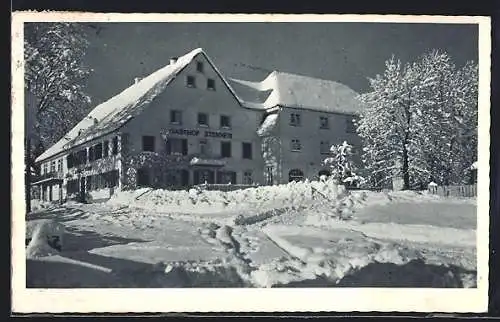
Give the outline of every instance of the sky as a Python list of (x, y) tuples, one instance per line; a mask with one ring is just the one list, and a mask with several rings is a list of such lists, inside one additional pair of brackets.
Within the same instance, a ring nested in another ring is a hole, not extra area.
[(133, 83), (135, 77), (143, 77), (168, 64), (171, 57), (180, 56), (198, 47), (202, 48), (225, 76), (253, 80), (263, 80), (271, 70), (277, 70), (337, 81), (346, 85), (358, 92), (365, 92), (369, 90), (368, 78), (383, 72), (384, 62), (394, 54), (404, 62), (411, 61), (431, 49), (440, 49), (449, 53), (457, 65), (463, 65), (467, 60), (478, 60), (478, 25), (375, 23), (314, 23), (310, 22), (292, 23), (116, 23), (92, 23), (88, 27), (90, 45), (87, 52), (84, 63), (94, 70), (88, 80), (87, 91), (96, 105), (112, 97)]

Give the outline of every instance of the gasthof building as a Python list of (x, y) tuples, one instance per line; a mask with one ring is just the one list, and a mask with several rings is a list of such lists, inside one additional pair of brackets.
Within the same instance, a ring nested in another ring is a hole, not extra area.
[(39, 190), (39, 198), (50, 201), (70, 199), (87, 194), (96, 199), (109, 198), (115, 191), (145, 187), (180, 189), (203, 183), (268, 185), (286, 183), (292, 180), (313, 179), (329, 171), (322, 164), (332, 144), (338, 144), (346, 140), (359, 149), (360, 140), (355, 133), (353, 121), (360, 109), (355, 92), (346, 86), (333, 81), (274, 71), (260, 83), (226, 78), (202, 49), (198, 48), (178, 58), (170, 58), (170, 63), (147, 77), (135, 80), (129, 88), (96, 107), (59, 141), (48, 149), (35, 160), (41, 167), (41, 177), (31, 185)]

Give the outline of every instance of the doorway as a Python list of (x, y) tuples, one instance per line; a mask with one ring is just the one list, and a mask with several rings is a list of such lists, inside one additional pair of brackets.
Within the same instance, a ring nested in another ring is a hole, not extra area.
[(207, 169), (203, 169), (199, 170), (195, 170), (194, 173), (194, 184), (204, 184), (205, 182), (208, 184), (213, 184), (215, 180), (215, 174), (213, 170)]

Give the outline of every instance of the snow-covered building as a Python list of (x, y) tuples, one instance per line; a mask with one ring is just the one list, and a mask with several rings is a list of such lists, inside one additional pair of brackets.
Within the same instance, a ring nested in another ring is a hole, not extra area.
[(37, 158), (42, 170), (42, 181), (33, 183), (41, 188), (41, 198), (47, 200), (66, 199), (90, 194), (94, 199), (107, 198), (115, 191), (145, 186), (168, 188), (181, 188), (202, 183), (275, 184), (303, 178), (314, 178), (326, 170), (322, 164), (331, 145), (346, 140), (356, 146), (360, 143), (353, 130), (352, 120), (361, 107), (355, 99), (356, 93), (346, 86), (335, 82), (275, 71), (260, 83), (226, 78), (202, 49), (198, 48), (178, 58), (171, 59), (169, 64), (145, 78), (138, 79), (127, 89), (96, 107), (59, 141)]

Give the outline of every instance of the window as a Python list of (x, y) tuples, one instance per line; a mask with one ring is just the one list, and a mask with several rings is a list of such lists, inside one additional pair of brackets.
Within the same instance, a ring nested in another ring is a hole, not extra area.
[(304, 179), (304, 175), (302, 171), (303, 170), (297, 169), (293, 169), (289, 171), (289, 182), (296, 181), (301, 181)]
[(44, 163), (42, 167), (42, 174), (47, 174), (48, 172), (48, 164), (46, 163)]
[(321, 141), (320, 144), (320, 153), (323, 154), (329, 154), (330, 152), (330, 146), (328, 141)]
[(192, 88), (196, 87), (195, 81), (195, 77), (190, 75), (188, 75), (186, 79), (186, 83), (187, 87), (191, 87)]
[(226, 158), (230, 158), (231, 156), (231, 142), (221, 142), (221, 157)]
[(214, 79), (208, 78), (207, 81), (207, 88), (208, 90), (212, 90), (215, 91), (216, 87), (215, 86), (215, 81)]
[(50, 172), (53, 173), (56, 171), (56, 163), (55, 161), (51, 161), (50, 166)]
[(187, 139), (171, 138), (169, 138), (166, 143), (166, 150), (167, 154), (172, 155), (187, 155), (188, 153), (188, 143)]
[(149, 186), (150, 184), (150, 175), (148, 169), (141, 168), (137, 170), (137, 186), (141, 187), (142, 186)]
[(243, 176), (243, 184), (253, 184), (253, 182), (252, 171), (250, 170), (246, 170), (248, 171), (244, 171)]
[(242, 145), (242, 158), (245, 159), (252, 159), (252, 145), (251, 143), (243, 142)]
[(215, 181), (215, 175), (214, 171), (208, 169), (205, 169), (201, 170), (194, 170), (193, 173), (193, 180), (195, 184), (205, 184), (203, 183), (213, 184)]
[(69, 169), (73, 168), (73, 154), (69, 154), (66, 159), (67, 161), (67, 168)]
[(102, 143), (99, 143), (94, 146), (94, 156), (95, 160), (101, 159), (102, 157), (102, 150), (103, 148)]
[(301, 149), (301, 144), (299, 139), (292, 139), (291, 142), (291, 150), (294, 151), (300, 151)]
[(198, 125), (203, 126), (207, 126), (209, 125), (208, 114), (204, 113), (198, 113)]
[(218, 171), (217, 174), (217, 183), (220, 184), (236, 184), (236, 172), (232, 171)]
[(182, 124), (182, 115), (181, 111), (173, 110), (171, 111), (170, 112), (170, 120), (171, 124)]
[(103, 157), (107, 157), (109, 153), (109, 144), (107, 140), (103, 142)]
[(221, 115), (220, 118), (220, 127), (223, 128), (231, 128), (231, 121), (229, 116), (225, 115)]
[(91, 162), (95, 160), (94, 146), (92, 146), (88, 148), (88, 162)]
[(73, 160), (75, 166), (81, 165), (86, 163), (88, 154), (86, 149), (84, 149), (79, 151), (74, 155)]
[(327, 116), (320, 116), (320, 129), (329, 129), (329, 122), (328, 122), (329, 120)]
[(356, 128), (354, 122), (354, 121), (351, 117), (347, 117), (346, 120), (346, 132), (349, 133), (354, 133), (356, 132)]
[(154, 152), (155, 150), (155, 137), (153, 136), (143, 136), (142, 139), (143, 151), (147, 151)]
[(57, 170), (58, 172), (62, 172), (63, 170), (63, 168), (62, 159), (59, 159), (57, 163)]
[(210, 153), (209, 148), (208, 141), (205, 139), (203, 139), (199, 141), (199, 151), (201, 155), (208, 155)]
[(114, 137), (112, 143), (112, 151), (113, 155), (119, 154), (118, 153), (118, 137)]
[(290, 125), (295, 126), (300, 126), (301, 124), (301, 115), (297, 113), (294, 113), (290, 114)]
[(201, 73), (205, 72), (204, 71), (204, 67), (203, 62), (197, 62), (196, 65), (196, 70)]

